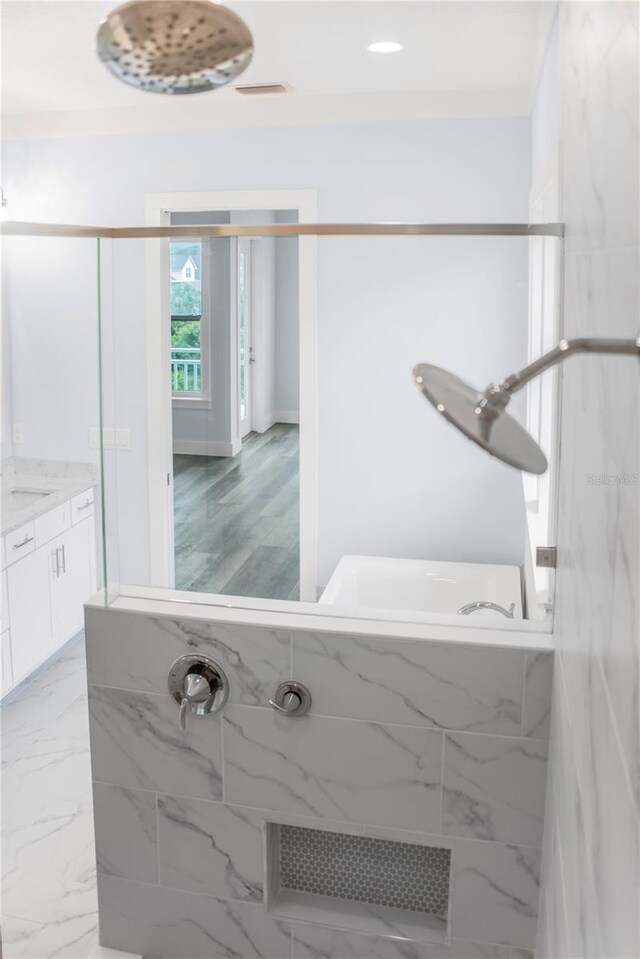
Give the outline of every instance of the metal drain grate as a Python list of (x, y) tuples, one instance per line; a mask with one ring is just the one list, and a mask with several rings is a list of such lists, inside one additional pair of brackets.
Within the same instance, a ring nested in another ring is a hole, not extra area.
[(423, 913), (446, 919), (448, 913), (451, 855), (449, 849), (283, 825), (280, 829), (280, 849), (279, 854), (280, 888), (352, 901)]

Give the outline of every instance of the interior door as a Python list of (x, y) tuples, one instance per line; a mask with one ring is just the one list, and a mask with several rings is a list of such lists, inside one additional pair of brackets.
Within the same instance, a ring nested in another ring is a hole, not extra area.
[(238, 375), (238, 404), (240, 425), (239, 436), (243, 438), (252, 430), (251, 395), (252, 367), (255, 361), (253, 350), (251, 332), (251, 259), (250, 255), (251, 241), (245, 238), (239, 238), (237, 249), (237, 325), (239, 366)]

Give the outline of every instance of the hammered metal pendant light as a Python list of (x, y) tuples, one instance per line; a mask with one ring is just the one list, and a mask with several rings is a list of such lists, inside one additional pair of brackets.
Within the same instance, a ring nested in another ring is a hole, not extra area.
[(115, 76), (123, 82), (144, 91), (171, 95), (200, 93), (224, 86), (239, 76), (250, 63), (254, 49), (252, 33), (242, 19), (231, 10), (211, 0), (136, 0), (115, 8), (101, 24), (97, 36), (98, 56)]

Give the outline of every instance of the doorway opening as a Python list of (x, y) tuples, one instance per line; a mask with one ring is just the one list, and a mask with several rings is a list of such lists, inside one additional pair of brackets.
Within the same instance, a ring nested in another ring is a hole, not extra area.
[(299, 324), (298, 253), (296, 238), (209, 238), (197, 236), (198, 225), (228, 223), (284, 223), (297, 221), (297, 211), (282, 210), (228, 211), (171, 212), (170, 223), (194, 227), (194, 237), (170, 242), (170, 297), (174, 562), (176, 588), (190, 591), (286, 600), (300, 599), (299, 396)]

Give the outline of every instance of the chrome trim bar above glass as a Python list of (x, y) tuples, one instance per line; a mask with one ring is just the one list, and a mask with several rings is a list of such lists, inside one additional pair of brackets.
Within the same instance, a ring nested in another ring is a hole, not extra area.
[(132, 227), (105, 227), (14, 221), (6, 221), (0, 224), (0, 233), (7, 236), (21, 236), (107, 238), (115, 239), (192, 238), (196, 232), (198, 237), (261, 237), (342, 236), (546, 236), (564, 237), (564, 223), (533, 224), (511, 223), (445, 223), (441, 224), (371, 223), (262, 224), (258, 225), (179, 225)]

